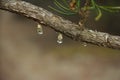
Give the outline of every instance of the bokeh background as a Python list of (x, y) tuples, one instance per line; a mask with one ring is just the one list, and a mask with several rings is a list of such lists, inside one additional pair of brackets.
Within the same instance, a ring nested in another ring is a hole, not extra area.
[[(108, 48), (100, 47), (95, 45), (87, 44), (87, 46), (84, 46), (82, 42), (73, 41), (65, 36), (62, 44), (59, 44), (56, 42), (58, 33), (53, 30), (49, 27), (43, 26), (44, 34), (42, 35), (38, 35), (36, 31), (37, 23), (34, 21), (18, 15), (6, 11), (0, 10), (0, 63), (1, 61), (0, 68), (0, 80), (120, 80), (120, 50), (116, 50)], [(114, 35), (120, 35), (120, 13), (112, 13), (102, 12), (104, 13), (102, 18), (98, 21), (94, 21), (95, 12), (93, 11), (89, 17), (87, 24), (87, 28), (99, 31), (106, 32), (107, 32)], [(59, 14), (47, 7), (50, 5), (54, 6), (53, 1), (54, 0), (26, 0), (26, 1), (38, 6), (40, 6), (56, 14), (72, 21), (72, 22), (77, 23), (79, 19), (79, 16), (77, 15), (66, 16), (66, 15)], [(120, 5), (120, 4), (119, 0), (99, 0), (98, 2), (102, 5), (116, 5), (116, 6)], [(57, 0), (60, 1), (62, 0)]]

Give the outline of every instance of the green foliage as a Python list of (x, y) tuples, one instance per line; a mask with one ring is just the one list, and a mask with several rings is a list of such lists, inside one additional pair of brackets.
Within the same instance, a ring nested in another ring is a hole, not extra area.
[(102, 15), (102, 10), (109, 12), (119, 12), (120, 11), (120, 7), (107, 6), (101, 6), (97, 4), (96, 4), (94, 0), (91, 0), (91, 9), (95, 9), (97, 13), (97, 16), (95, 18), (96, 21), (100, 19)]
[(78, 12), (80, 9), (80, 0), (77, 0), (77, 3), (74, 10), (71, 10), (69, 6), (69, 2), (66, 1), (68, 0), (62, 0), (62, 3), (61, 3), (56, 0), (54, 0), (54, 3), (58, 9), (54, 8), (51, 6), (49, 6), (50, 8), (59, 13), (67, 15), (70, 15), (78, 13)]
[[(81, 4), (80, 6), (81, 2), (80, 0), (73, 0), (71, 1), (76, 1), (74, 8), (75, 9), (70, 9), (70, 2), (67, 0), (63, 0), (60, 2), (56, 0), (54, 0), (54, 3), (57, 8), (53, 8), (52, 6), (49, 6), (51, 9), (59, 13), (67, 15), (71, 15), (79, 13), (80, 9), (86, 9), (86, 6), (81, 7)], [(97, 14), (97, 16), (95, 18), (96, 21), (100, 19), (102, 16), (103, 15), (102, 10), (104, 11), (111, 12), (119, 12), (120, 10), (120, 6), (116, 7), (110, 6), (101, 6), (96, 3), (95, 0), (91, 0), (89, 7), (88, 5), (87, 8), (89, 10), (95, 10)]]

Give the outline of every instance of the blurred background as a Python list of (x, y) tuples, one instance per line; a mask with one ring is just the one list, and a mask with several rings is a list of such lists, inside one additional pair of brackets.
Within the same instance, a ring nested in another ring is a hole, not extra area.
[[(58, 44), (57, 41), (57, 37), (58, 33), (53, 30), (49, 27), (43, 26), (44, 34), (42, 35), (38, 35), (36, 31), (37, 23), (34, 21), (18, 15), (16, 14), (1, 10), (0, 11), (0, 62), (1, 60), (0, 69), (0, 80), (120, 80), (120, 50), (116, 50), (108, 48), (101, 47), (94, 45), (88, 44), (87, 43), (85, 47), (82, 42), (73, 41), (65, 36), (62, 44)], [(98, 22), (94, 21), (94, 16), (95, 16), (94, 12), (91, 12), (91, 16), (89, 16), (89, 18), (87, 22), (87, 28), (99, 31), (106, 32), (107, 32), (113, 35), (120, 35), (120, 14), (118, 13), (112, 13), (102, 12), (104, 13), (102, 17)], [(72, 21), (72, 22), (77, 23), (79, 19), (78, 15), (67, 16), (65, 15), (59, 14), (47, 7), (50, 5), (54, 6), (53, 1), (54, 0), (26, 0), (26, 1), (38, 6), (40, 6), (56, 14)], [(120, 6), (120, 4), (119, 0), (99, 0), (99, 3), (103, 5), (113, 5)], [(60, 1), (62, 0), (57, 0)]]

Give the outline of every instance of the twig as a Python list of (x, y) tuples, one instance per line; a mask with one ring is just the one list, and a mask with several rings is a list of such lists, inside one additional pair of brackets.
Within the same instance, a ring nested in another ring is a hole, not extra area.
[(40, 7), (38, 7), (29, 3), (24, 1), (8, 0), (0, 0), (0, 9), (5, 10), (19, 14), (28, 18), (30, 18), (34, 20), (50, 27), (57, 31), (62, 33), (71, 38), (74, 40), (80, 40), (84, 42), (90, 43), (103, 46), (106, 47), (117, 49), (120, 49), (120, 36), (114, 36), (107, 33), (99, 32), (91, 30), (86, 29), (82, 30), (79, 25), (75, 24), (70, 21), (64, 19)]

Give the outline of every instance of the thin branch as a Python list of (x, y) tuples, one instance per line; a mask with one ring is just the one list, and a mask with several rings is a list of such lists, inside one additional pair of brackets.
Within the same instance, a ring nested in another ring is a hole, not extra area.
[(71, 22), (72, 21), (66, 20), (64, 19), (40, 7), (36, 6), (24, 1), (8, 0), (0, 0), (0, 9), (5, 10), (19, 14), (28, 18), (30, 18), (40, 23), (48, 26), (57, 31), (62, 33), (71, 38), (74, 40), (80, 40), (85, 42), (94, 44), (99, 45), (106, 47), (117, 49), (120, 49), (120, 36), (114, 36), (107, 33), (99, 32), (91, 30), (86, 29), (82, 30), (80, 26), (76, 24)]

